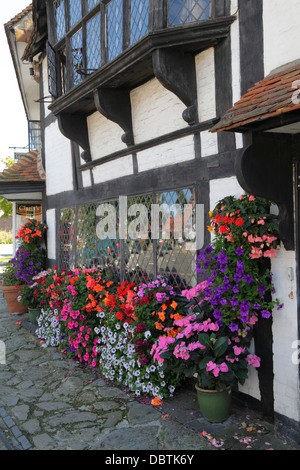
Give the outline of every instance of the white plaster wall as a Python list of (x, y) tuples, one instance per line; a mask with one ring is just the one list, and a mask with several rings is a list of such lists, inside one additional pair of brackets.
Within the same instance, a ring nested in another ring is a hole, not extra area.
[[(43, 94), (45, 98), (50, 96), (49, 90), (48, 77), (48, 71), (47, 58), (44, 58), (43, 62), (42, 63), (42, 70), (43, 90)], [(46, 102), (44, 104), (44, 109), (45, 117), (52, 113), (50, 111), (48, 108), (50, 104), (50, 103), (47, 102), (53, 99), (50, 98), (47, 98)]]
[[(231, 0), (231, 14), (237, 16), (237, 18), (231, 26), (231, 40), (232, 72), (232, 89), (233, 101), (232, 105), (239, 101), (241, 97), (241, 80), (240, 57), (240, 37), (239, 28), (238, 5), (238, 0)], [(243, 138), (241, 134), (235, 132), (236, 148), (243, 148)]]
[(182, 119), (182, 114), (186, 107), (176, 95), (164, 88), (156, 78), (155, 78), (132, 90), (130, 94), (132, 107), (132, 114), (133, 128), (135, 143), (137, 144), (188, 126), (188, 124)]
[(46, 211), (46, 221), (48, 229), (47, 230), (47, 248), (48, 258), (51, 259), (56, 259), (56, 211), (55, 209), (51, 209)]
[(218, 154), (218, 138), (217, 133), (212, 133), (208, 130), (200, 133), (201, 143), (201, 156), (204, 158), (213, 155)]
[(118, 159), (93, 168), (94, 183), (97, 184), (115, 179), (121, 177), (133, 174), (133, 167), (132, 156), (130, 155)]
[(120, 126), (113, 122), (109, 120), (101, 114), (99, 112), (95, 112), (87, 118), (87, 122), (92, 160), (94, 160), (126, 148), (126, 144), (122, 142), (121, 138), (124, 133), (124, 131)]
[(272, 71), (278, 67), (295, 60), (299, 59), (300, 41), (299, 26), (300, 8), (300, 4), (299, 0), (267, 0), (263, 0), (264, 43), (264, 51), (265, 73), (266, 77)]
[(162, 144), (152, 148), (142, 151), (137, 154), (138, 168), (139, 172), (147, 171), (148, 170), (176, 164), (182, 162), (194, 159), (195, 157), (193, 136), (186, 136), (186, 137)]
[(299, 404), (299, 393), (298, 364), (293, 361), (293, 354), (299, 347), (293, 349), (293, 343), (298, 340), (297, 307), (297, 303), (296, 280), (288, 280), (289, 267), (291, 268), (295, 278), (296, 268), (295, 251), (286, 251), (282, 245), (276, 259), (272, 259), (272, 266), (273, 280), (276, 290), (274, 297), (279, 299), (284, 306), (281, 310), (273, 312), (273, 341), (274, 363), (274, 401), (275, 411), (296, 421), (300, 419)]
[(48, 196), (67, 191), (73, 190), (73, 172), (72, 168), (71, 145), (70, 140), (64, 137), (60, 131), (57, 122), (54, 122), (45, 129), (45, 144), (46, 166), (45, 170), (47, 175), (46, 182), (46, 194)]
[(85, 170), (87, 171), (82, 171), (82, 175), (83, 185), (84, 188), (88, 187), (92, 185), (91, 174), (91, 170)]
[(215, 84), (215, 75), (214, 48), (212, 47), (198, 54), (195, 59), (197, 89), (198, 111), (199, 123), (216, 117), (216, 107)]

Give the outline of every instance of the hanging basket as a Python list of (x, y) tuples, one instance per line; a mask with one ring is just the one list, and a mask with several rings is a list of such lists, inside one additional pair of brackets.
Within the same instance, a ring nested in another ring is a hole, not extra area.
[(231, 392), (230, 388), (223, 391), (211, 390), (206, 390), (199, 388), (196, 384), (197, 395), (199, 407), (201, 412), (203, 416), (208, 422), (215, 423), (221, 423), (227, 420), (230, 414), (231, 396)]

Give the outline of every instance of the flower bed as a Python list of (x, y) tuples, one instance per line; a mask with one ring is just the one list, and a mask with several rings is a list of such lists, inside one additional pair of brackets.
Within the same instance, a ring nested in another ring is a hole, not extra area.
[(222, 389), (226, 386), (236, 387), (248, 378), (248, 366), (259, 367), (261, 359), (250, 350), (254, 328), (259, 327), (259, 318), (269, 318), (276, 307), (280, 308), (279, 302), (271, 297), (274, 289), (268, 259), (276, 255), (278, 244), (275, 218), (268, 212), (269, 202), (244, 195), (241, 199), (227, 198), (221, 202), (211, 214), (212, 225), (208, 229), (214, 233), (214, 242), (201, 252), (197, 260), (197, 269), (201, 283), (180, 293), (162, 277), (140, 285), (132, 283), (117, 283), (105, 272), (98, 269), (66, 271), (55, 269), (43, 273), (35, 279), (35, 295), (38, 295), (43, 312), (39, 320), (37, 334), (47, 345), (58, 346), (63, 353), (88, 367), (99, 368), (105, 378), (128, 387), (136, 396), (145, 395), (153, 397), (155, 405), (165, 397), (171, 396), (186, 377), (197, 375), (199, 384), (206, 389)]

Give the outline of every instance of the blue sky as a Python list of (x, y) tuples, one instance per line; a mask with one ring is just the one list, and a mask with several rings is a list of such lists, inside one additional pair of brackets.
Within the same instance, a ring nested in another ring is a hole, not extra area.
[(27, 122), (25, 113), (10, 53), (4, 29), (4, 24), (14, 17), (30, 4), (30, 0), (13, 0), (9, 2), (1, 2), (0, 17), (0, 53), (1, 63), (0, 86), (0, 100), (1, 106), (0, 119), (1, 123), (0, 130), (0, 159), (5, 158), (10, 155), (13, 155), (14, 150), (8, 147), (23, 147), (28, 145)]

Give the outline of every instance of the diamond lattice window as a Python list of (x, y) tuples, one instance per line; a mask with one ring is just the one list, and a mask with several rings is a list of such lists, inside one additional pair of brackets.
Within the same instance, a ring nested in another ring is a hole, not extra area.
[(87, 74), (99, 68), (101, 64), (101, 18), (100, 14), (95, 15), (92, 19), (88, 21), (86, 26), (87, 42)]
[(76, 238), (76, 224), (75, 209), (71, 208), (69, 209), (65, 209), (61, 211), (60, 224), (60, 267), (67, 270), (74, 269), (76, 265), (75, 260), (76, 246), (75, 242)]
[(70, 23), (70, 27), (74, 26), (82, 17), (82, 5), (81, 0), (69, 0), (69, 7)]
[(98, 4), (101, 2), (98, 0), (88, 0), (88, 11), (89, 11), (93, 8)]
[(71, 39), (72, 47), (72, 51), (73, 73), (73, 85), (75, 86), (79, 84), (82, 80), (83, 78), (82, 71), (84, 67), (83, 62), (83, 42), (82, 30), (80, 29), (77, 33), (73, 35)]
[(108, 59), (109, 61), (113, 59), (122, 53), (123, 47), (123, 4), (122, 0), (112, 0), (107, 7), (107, 23)]
[(65, 34), (66, 32), (66, 23), (65, 8), (65, 4), (64, 0), (55, 0), (54, 3), (55, 14), (56, 22), (56, 34), (58, 42)]
[(148, 33), (149, 13), (149, 0), (132, 0), (131, 3), (131, 44), (135, 43), (144, 36)]
[(184, 288), (195, 285), (197, 281), (195, 265), (196, 252), (194, 243), (195, 231), (195, 194), (193, 188), (187, 188), (178, 190), (140, 195), (126, 199), (126, 218), (122, 228), (124, 236), (120, 234), (120, 218), (121, 204), (118, 200), (106, 202), (96, 202), (61, 211), (61, 220), (60, 245), (61, 249), (60, 262), (61, 266), (72, 270), (75, 266), (83, 268), (99, 267), (112, 273), (116, 279), (139, 283), (155, 279), (158, 274), (165, 276), (172, 285)]
[(169, 25), (177, 25), (194, 22), (202, 20), (209, 19), (211, 14), (211, 0), (169, 0)]

